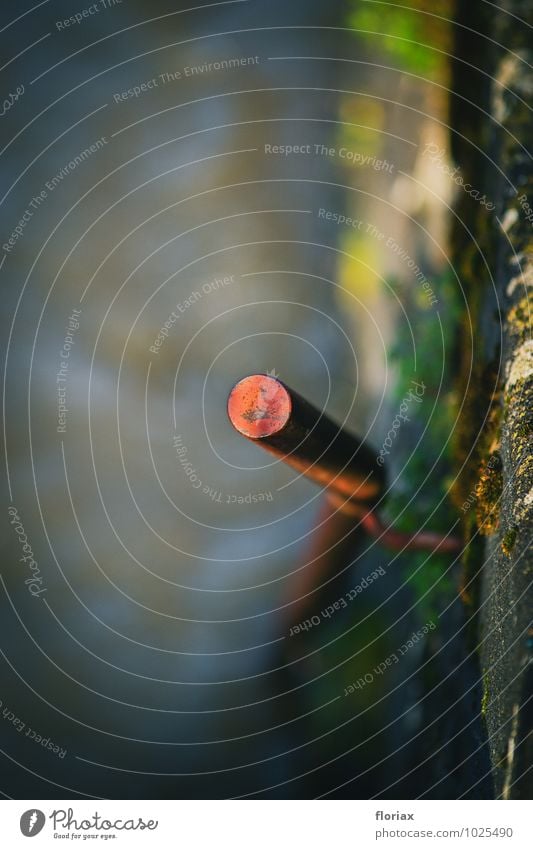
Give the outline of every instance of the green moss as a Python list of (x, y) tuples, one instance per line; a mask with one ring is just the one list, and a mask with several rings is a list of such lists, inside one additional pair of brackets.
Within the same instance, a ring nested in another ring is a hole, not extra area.
[[(499, 376), (499, 357), (497, 352), (492, 362), (486, 360), (483, 353), (484, 348), (479, 329), (487, 302), (487, 294), (492, 285), (488, 268), (495, 268), (493, 219), (480, 208), (473, 210), (470, 197), (463, 193), (458, 198), (456, 209), (457, 216), (451, 234), (454, 266), (457, 270), (466, 302), (463, 308), (459, 330), (454, 347), (459, 364), (454, 386), (462, 406), (460, 419), (454, 435), (454, 466), (458, 473), (452, 493), (453, 501), (460, 510), (475, 491), (479, 481), (481, 464), (499, 444), (499, 435), (501, 427), (501, 388), (498, 384)], [(476, 124), (470, 128), (467, 145), (459, 143), (461, 167), (464, 178), (473, 185), (484, 186), (484, 173), (478, 158), (471, 158), (469, 148), (474, 144), (484, 148), (482, 125)], [(476, 234), (476, 240), (472, 239), (463, 226), (466, 219)]]
[(501, 547), (504, 554), (508, 557), (510, 557), (516, 541), (517, 535), (517, 528), (513, 527), (508, 530), (504, 535), (501, 542)]
[(456, 467), (461, 470), (452, 492), (454, 503), (460, 508), (472, 495), (484, 497), (486, 488), (487, 504), (481, 507), (478, 518), (480, 524), (486, 519), (492, 505), (491, 496), (499, 484), (497, 470), (492, 468), (494, 462), (493, 457), (500, 447), (502, 423), (506, 414), (501, 402), (501, 389), (498, 383), (496, 367), (493, 363), (484, 368), (474, 362), (472, 369), (473, 373), (467, 384), (463, 376), (459, 376), (458, 389), (463, 399), (463, 409), (454, 440), (453, 453)]
[(481, 535), (491, 535), (497, 530), (499, 523), (500, 501), (503, 489), (502, 465), (499, 452), (495, 451), (491, 453), (489, 457), (481, 461), (479, 472), (479, 479), (475, 489), (476, 501), (476, 518), (479, 531)]

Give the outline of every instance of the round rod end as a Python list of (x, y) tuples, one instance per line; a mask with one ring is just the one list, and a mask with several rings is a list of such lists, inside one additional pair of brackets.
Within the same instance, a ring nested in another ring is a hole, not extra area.
[(229, 395), (227, 408), (230, 421), (238, 432), (251, 439), (259, 439), (271, 436), (281, 430), (286, 424), (290, 417), (292, 409), (292, 404), (289, 392), (280, 381), (270, 375), (256, 374), (245, 377), (236, 384)]

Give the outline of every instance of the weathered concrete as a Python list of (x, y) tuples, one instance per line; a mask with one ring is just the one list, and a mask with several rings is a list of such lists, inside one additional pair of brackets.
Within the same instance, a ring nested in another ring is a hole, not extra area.
[[(533, 169), (530, 151), (533, 134), (533, 115), (530, 104), (533, 87), (531, 36), (527, 26), (533, 24), (533, 3), (507, 0), (490, 20), (483, 20), (483, 9), (477, 8), (482, 25), (494, 42), (486, 43), (478, 63), (493, 77), (489, 89), (482, 80), (475, 101), (489, 113), (457, 110), (455, 126), (464, 135), (455, 144), (456, 159), (468, 175), (497, 205), (489, 217), (464, 199), (460, 203), (455, 250), (473, 319), (472, 337), (464, 340), (462, 354), (465, 395), (470, 394), (469, 415), (462, 432), (459, 459), (465, 464), (462, 497), (474, 486), (476, 519), (467, 518), (473, 545), (466, 582), (479, 580), (479, 641), (484, 690), (482, 709), (489, 737), (495, 794), (499, 798), (531, 798), (532, 778), (527, 769), (531, 761), (531, 613), (533, 470), (532, 420), (533, 414), (533, 344), (531, 340), (530, 294), (533, 277)], [(480, 246), (475, 251), (465, 234), (468, 227)], [(476, 381), (465, 382), (468, 363)], [(484, 163), (474, 145), (490, 154)], [(485, 544), (477, 544), (481, 533)], [(495, 41), (502, 45), (495, 53)]]

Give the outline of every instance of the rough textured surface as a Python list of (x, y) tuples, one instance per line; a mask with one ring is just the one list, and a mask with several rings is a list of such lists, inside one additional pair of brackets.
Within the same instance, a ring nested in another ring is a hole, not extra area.
[[(522, 149), (533, 137), (532, 111), (528, 106), (533, 90), (533, 75), (519, 58), (509, 55), (500, 60), (493, 91), (493, 113), (502, 124), (497, 132), (498, 156), (502, 168), (518, 189), (519, 197), (504, 196), (500, 218), (502, 225), (497, 240), (497, 286), (503, 308), (503, 337), (502, 356), (503, 376), (501, 442), (503, 484), (498, 529), (488, 538), (482, 590), (482, 658), (486, 691), (486, 719), (490, 740), (497, 795), (506, 798), (531, 797), (531, 774), (526, 774), (527, 764), (531, 764), (531, 677), (528, 671), (530, 656), (531, 583), (533, 575), (531, 552), (533, 519), (533, 344), (531, 340), (532, 222), (527, 220), (525, 202), (532, 203), (533, 175), (530, 158)], [(517, 12), (527, 5), (531, 16), (532, 4), (508, 3)], [(521, 51), (521, 57), (531, 64), (533, 51)], [(509, 35), (508, 29), (502, 21), (502, 35)], [(502, 90), (500, 83), (504, 83), (510, 91)]]
[[(464, 522), (473, 541), (467, 580), (476, 587), (479, 602), (478, 633), (484, 692), (481, 706), (489, 738), (495, 794), (499, 798), (531, 798), (532, 780), (526, 765), (531, 763), (531, 614), (533, 475), (533, 346), (531, 340), (531, 293), (533, 249), (533, 170), (529, 149), (533, 135), (531, 96), (533, 92), (532, 51), (527, 46), (533, 21), (533, 3), (507, 0), (485, 25), (489, 35), (505, 48), (493, 55), (494, 47), (487, 47), (483, 58), (492, 79), (490, 92), (481, 86), (475, 101), (490, 114), (459, 113), (457, 125), (466, 137), (456, 141), (456, 156), (465, 170), (497, 205), (490, 217), (461, 199), (459, 206), (460, 220), (478, 238), (479, 250), (465, 249), (465, 235), (455, 243), (456, 257), (468, 297), (473, 327), (462, 352), (463, 378), (470, 363), (475, 381), (462, 387), (477, 410), (465, 424), (458, 459), (466, 465), (460, 498), (474, 485), (476, 509), (468, 512)], [(465, 152), (472, 141), (490, 154), (487, 161), (472, 161)], [(479, 546), (478, 533), (483, 535), (484, 544)], [(521, 17), (520, 26), (510, 15)]]

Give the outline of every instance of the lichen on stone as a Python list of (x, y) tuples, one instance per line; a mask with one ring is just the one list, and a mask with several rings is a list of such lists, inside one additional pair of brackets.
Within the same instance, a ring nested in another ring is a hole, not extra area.
[(504, 534), (501, 543), (501, 548), (503, 552), (507, 557), (511, 556), (516, 540), (518, 532), (517, 527), (512, 527)]
[(531, 335), (532, 316), (532, 312), (530, 300), (526, 295), (511, 308), (507, 315), (507, 323), (509, 331), (514, 337), (524, 338)]
[(476, 498), (476, 519), (479, 531), (482, 535), (491, 535), (497, 530), (499, 523), (499, 503), (503, 488), (502, 466), (499, 452), (493, 452), (488, 459), (483, 459), (480, 464), (479, 479), (475, 490)]
[[(509, 374), (506, 386), (507, 392), (520, 381), (524, 381), (533, 376), (533, 340), (529, 339), (520, 346), (514, 355)], [(519, 309), (521, 305), (517, 305), (515, 309)], [(513, 311), (512, 309), (508, 316), (510, 317)], [(529, 317), (527, 322), (532, 323)]]

